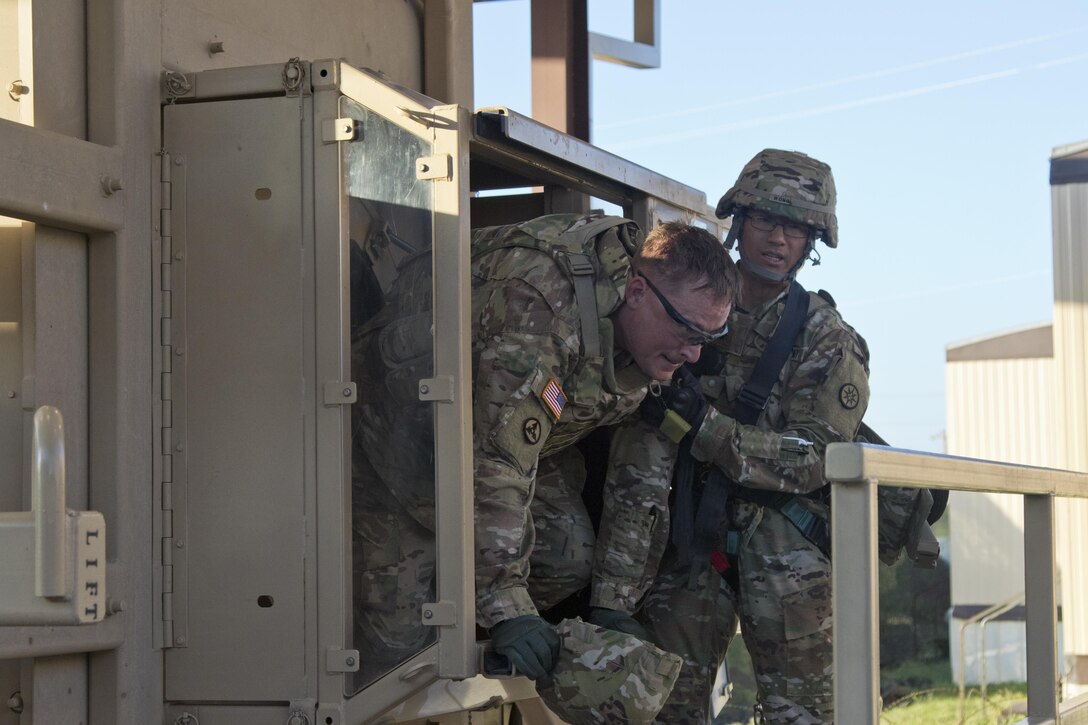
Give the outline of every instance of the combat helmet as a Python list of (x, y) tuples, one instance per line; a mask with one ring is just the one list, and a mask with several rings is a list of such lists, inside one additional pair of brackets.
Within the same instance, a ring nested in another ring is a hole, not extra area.
[[(836, 194), (834, 181), (830, 167), (826, 164), (802, 153), (775, 149), (765, 149), (753, 157), (743, 168), (734, 185), (723, 195), (716, 208), (717, 217), (724, 218), (747, 209), (755, 209), (790, 219), (809, 226), (816, 230), (816, 238), (822, 239), (828, 247), (836, 248), (838, 240), (837, 218), (835, 214)], [(734, 223), (729, 238), (730, 245), (739, 232), (739, 224)]]
[(574, 618), (562, 620), (556, 629), (561, 641), (559, 658), (548, 680), (537, 681), (537, 691), (544, 703), (563, 720), (574, 725), (596, 725), (604, 723), (651, 723), (664, 705), (675, 684), (682, 662), (681, 656), (663, 650), (649, 642), (625, 633), (607, 629)]

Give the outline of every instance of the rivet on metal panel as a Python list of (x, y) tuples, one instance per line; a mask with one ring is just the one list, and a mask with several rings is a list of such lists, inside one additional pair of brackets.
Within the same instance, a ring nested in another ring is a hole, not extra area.
[(422, 605), (422, 616), (424, 624), (430, 626), (452, 626), (457, 624), (457, 609), (453, 602), (443, 600), (438, 602), (426, 603)]
[(360, 125), (353, 119), (349, 117), (340, 117), (342, 118), (328, 119), (322, 122), (322, 138), (325, 143), (333, 143), (341, 141), (352, 141), (359, 140)]
[(196, 716), (187, 712), (185, 712), (175, 718), (174, 725), (199, 725), (199, 721)]
[(357, 389), (355, 383), (352, 382), (335, 381), (325, 383), (323, 387), (323, 401), (325, 405), (335, 406), (355, 403), (357, 398)]
[(333, 673), (353, 672), (358, 671), (359, 653), (357, 649), (343, 650), (332, 648), (328, 648), (326, 660), (326, 672)]
[(18, 103), (21, 99), (21, 96), (29, 94), (30, 90), (30, 87), (26, 85), (20, 80), (16, 80), (9, 85), (8, 92), (10, 98)]
[(103, 176), (100, 180), (103, 195), (107, 197), (111, 196), (118, 191), (123, 189), (123, 185), (120, 179), (113, 177)]
[(184, 544), (183, 540), (179, 539), (175, 541), (175, 547), (179, 549), (183, 549), (184, 548)]
[(185, 644), (185, 637), (183, 636), (179, 636), (175, 637), (174, 641), (176, 645), (181, 645)]
[(10, 695), (6, 702), (7, 706), (13, 713), (18, 714), (22, 713), (24, 709), (24, 702), (20, 691), (16, 691)]
[(422, 180), (449, 180), (452, 176), (452, 158), (448, 155), (438, 155), (434, 156), (417, 158), (415, 164), (416, 178)]
[(421, 401), (444, 402), (453, 402), (454, 398), (454, 385), (452, 376), (438, 376), (433, 378), (428, 378), (420, 380), (418, 384), (419, 398)]

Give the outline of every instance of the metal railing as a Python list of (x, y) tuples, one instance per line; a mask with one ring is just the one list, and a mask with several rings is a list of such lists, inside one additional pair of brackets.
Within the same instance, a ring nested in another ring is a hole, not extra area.
[(1034, 725), (1088, 722), (1088, 700), (1075, 699), (1059, 707), (1054, 509), (1054, 496), (1088, 498), (1088, 474), (920, 452), (856, 443), (830, 444), (824, 469), (832, 486), (832, 546), (836, 556), (832, 576), (833, 596), (834, 696), (837, 722), (857, 724), (879, 723), (879, 645), (877, 569), (877, 527), (876, 504), (877, 485), (1016, 494), (1024, 496), (1024, 540), (1028, 717), (1020, 723)]
[(986, 624), (1024, 603), (1025, 592), (1020, 592), (1010, 598), (987, 608), (966, 620), (961, 624), (959, 636), (959, 687), (958, 724), (963, 725), (966, 720), (966, 670), (967, 666), (966, 649), (966, 631), (972, 625), (978, 625), (976, 641), (976, 651), (979, 664), (980, 695), (983, 719), (987, 714), (987, 665), (988, 653), (986, 635)]

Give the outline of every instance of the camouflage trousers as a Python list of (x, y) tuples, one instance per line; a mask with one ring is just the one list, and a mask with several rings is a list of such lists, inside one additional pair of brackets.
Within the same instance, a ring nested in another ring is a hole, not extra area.
[[(381, 676), (434, 641), (435, 628), (422, 625), (421, 608), (424, 603), (435, 601), (435, 576), (436, 558), (434, 522), (422, 518), (417, 511), (409, 511), (368, 463), (359, 456), (354, 460), (352, 522), (353, 536), (354, 622), (353, 647), (364, 654), (356, 680), (360, 686)], [(534, 535), (527, 588), (539, 610), (547, 609), (588, 585), (590, 579), (595, 538), (593, 526), (580, 495), (586, 476), (584, 461), (576, 449), (572, 448), (540, 460), (530, 510)]]
[[(715, 675), (738, 624), (752, 661), (757, 687), (757, 710), (764, 723), (816, 724), (832, 722), (831, 561), (776, 509), (736, 500), (729, 506), (729, 528), (740, 533), (738, 550), (731, 560), (737, 571), (735, 589), (715, 570), (707, 565), (692, 578), (691, 565), (679, 565), (671, 548), (659, 574), (638, 615), (660, 647), (684, 656), (685, 665), (669, 699), (656, 723), (703, 725), (710, 721), (710, 704)], [(827, 516), (826, 507), (806, 500), (805, 504)]]

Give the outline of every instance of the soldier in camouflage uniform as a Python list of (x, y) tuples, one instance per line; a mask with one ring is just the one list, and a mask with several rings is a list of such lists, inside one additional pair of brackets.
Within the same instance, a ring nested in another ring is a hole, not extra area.
[[(634, 223), (574, 215), (551, 215), (517, 225), (476, 230), (473, 237), (472, 286), (472, 345), (477, 623), (490, 630), (493, 647), (534, 680), (546, 676), (559, 650), (559, 636), (537, 613), (583, 587), (589, 581), (595, 536), (580, 496), (586, 468), (573, 444), (596, 427), (618, 422), (636, 411), (651, 380), (667, 380), (682, 363), (696, 361), (704, 343), (722, 334), (737, 285), (736, 271), (720, 242), (704, 230), (680, 224), (662, 225), (639, 246)], [(393, 665), (425, 644), (430, 630), (420, 625), (420, 605), (434, 595), (433, 440), (430, 406), (413, 399), (415, 382), (426, 375), (426, 362), (411, 366), (411, 347), (412, 336), (428, 335), (431, 302), (428, 284), (406, 284), (395, 324), (378, 316), (359, 333), (353, 349), (353, 375), (361, 389), (354, 420), (356, 562), (361, 583), (356, 644)], [(586, 231), (600, 231), (586, 255), (591, 263), (594, 314), (587, 321), (562, 240)]]
[[(868, 351), (865, 343), (823, 296), (810, 294), (807, 317), (762, 412), (751, 426), (737, 421), (738, 396), (783, 316), (787, 291), (818, 238), (833, 248), (837, 243), (834, 183), (829, 166), (802, 154), (768, 149), (755, 156), (717, 206), (718, 217), (733, 217), (729, 242), (739, 240), (742, 293), (729, 318), (730, 334), (714, 344), (725, 365), (699, 370), (702, 395), (683, 396), (680, 386), (669, 386), (642, 406), (646, 421), (626, 426), (613, 442), (628, 454), (628, 460), (610, 470), (615, 489), (645, 505), (661, 506), (661, 485), (644, 474), (678, 449), (658, 427), (671, 409), (691, 427), (672, 437), (690, 457), (696, 490), (690, 500), (673, 502), (673, 541), (638, 616), (659, 646), (684, 655), (686, 664), (658, 723), (707, 723), (713, 678), (739, 622), (742, 636), (752, 658), (758, 690), (759, 723), (828, 723), (832, 721), (831, 561), (826, 540), (813, 536), (813, 521), (827, 529), (829, 506), (823, 471), (826, 444), (854, 439), (868, 402)], [(606, 508), (601, 531), (592, 603), (631, 613), (643, 596), (655, 553), (641, 550), (627, 533), (608, 529), (615, 516)], [(709, 525), (712, 541), (701, 550), (679, 535), (698, 527), (698, 517), (712, 510), (697, 494), (706, 487), (714, 466), (724, 482), (723, 512)], [(642, 451), (646, 461), (641, 467), (629, 459), (631, 451)]]

